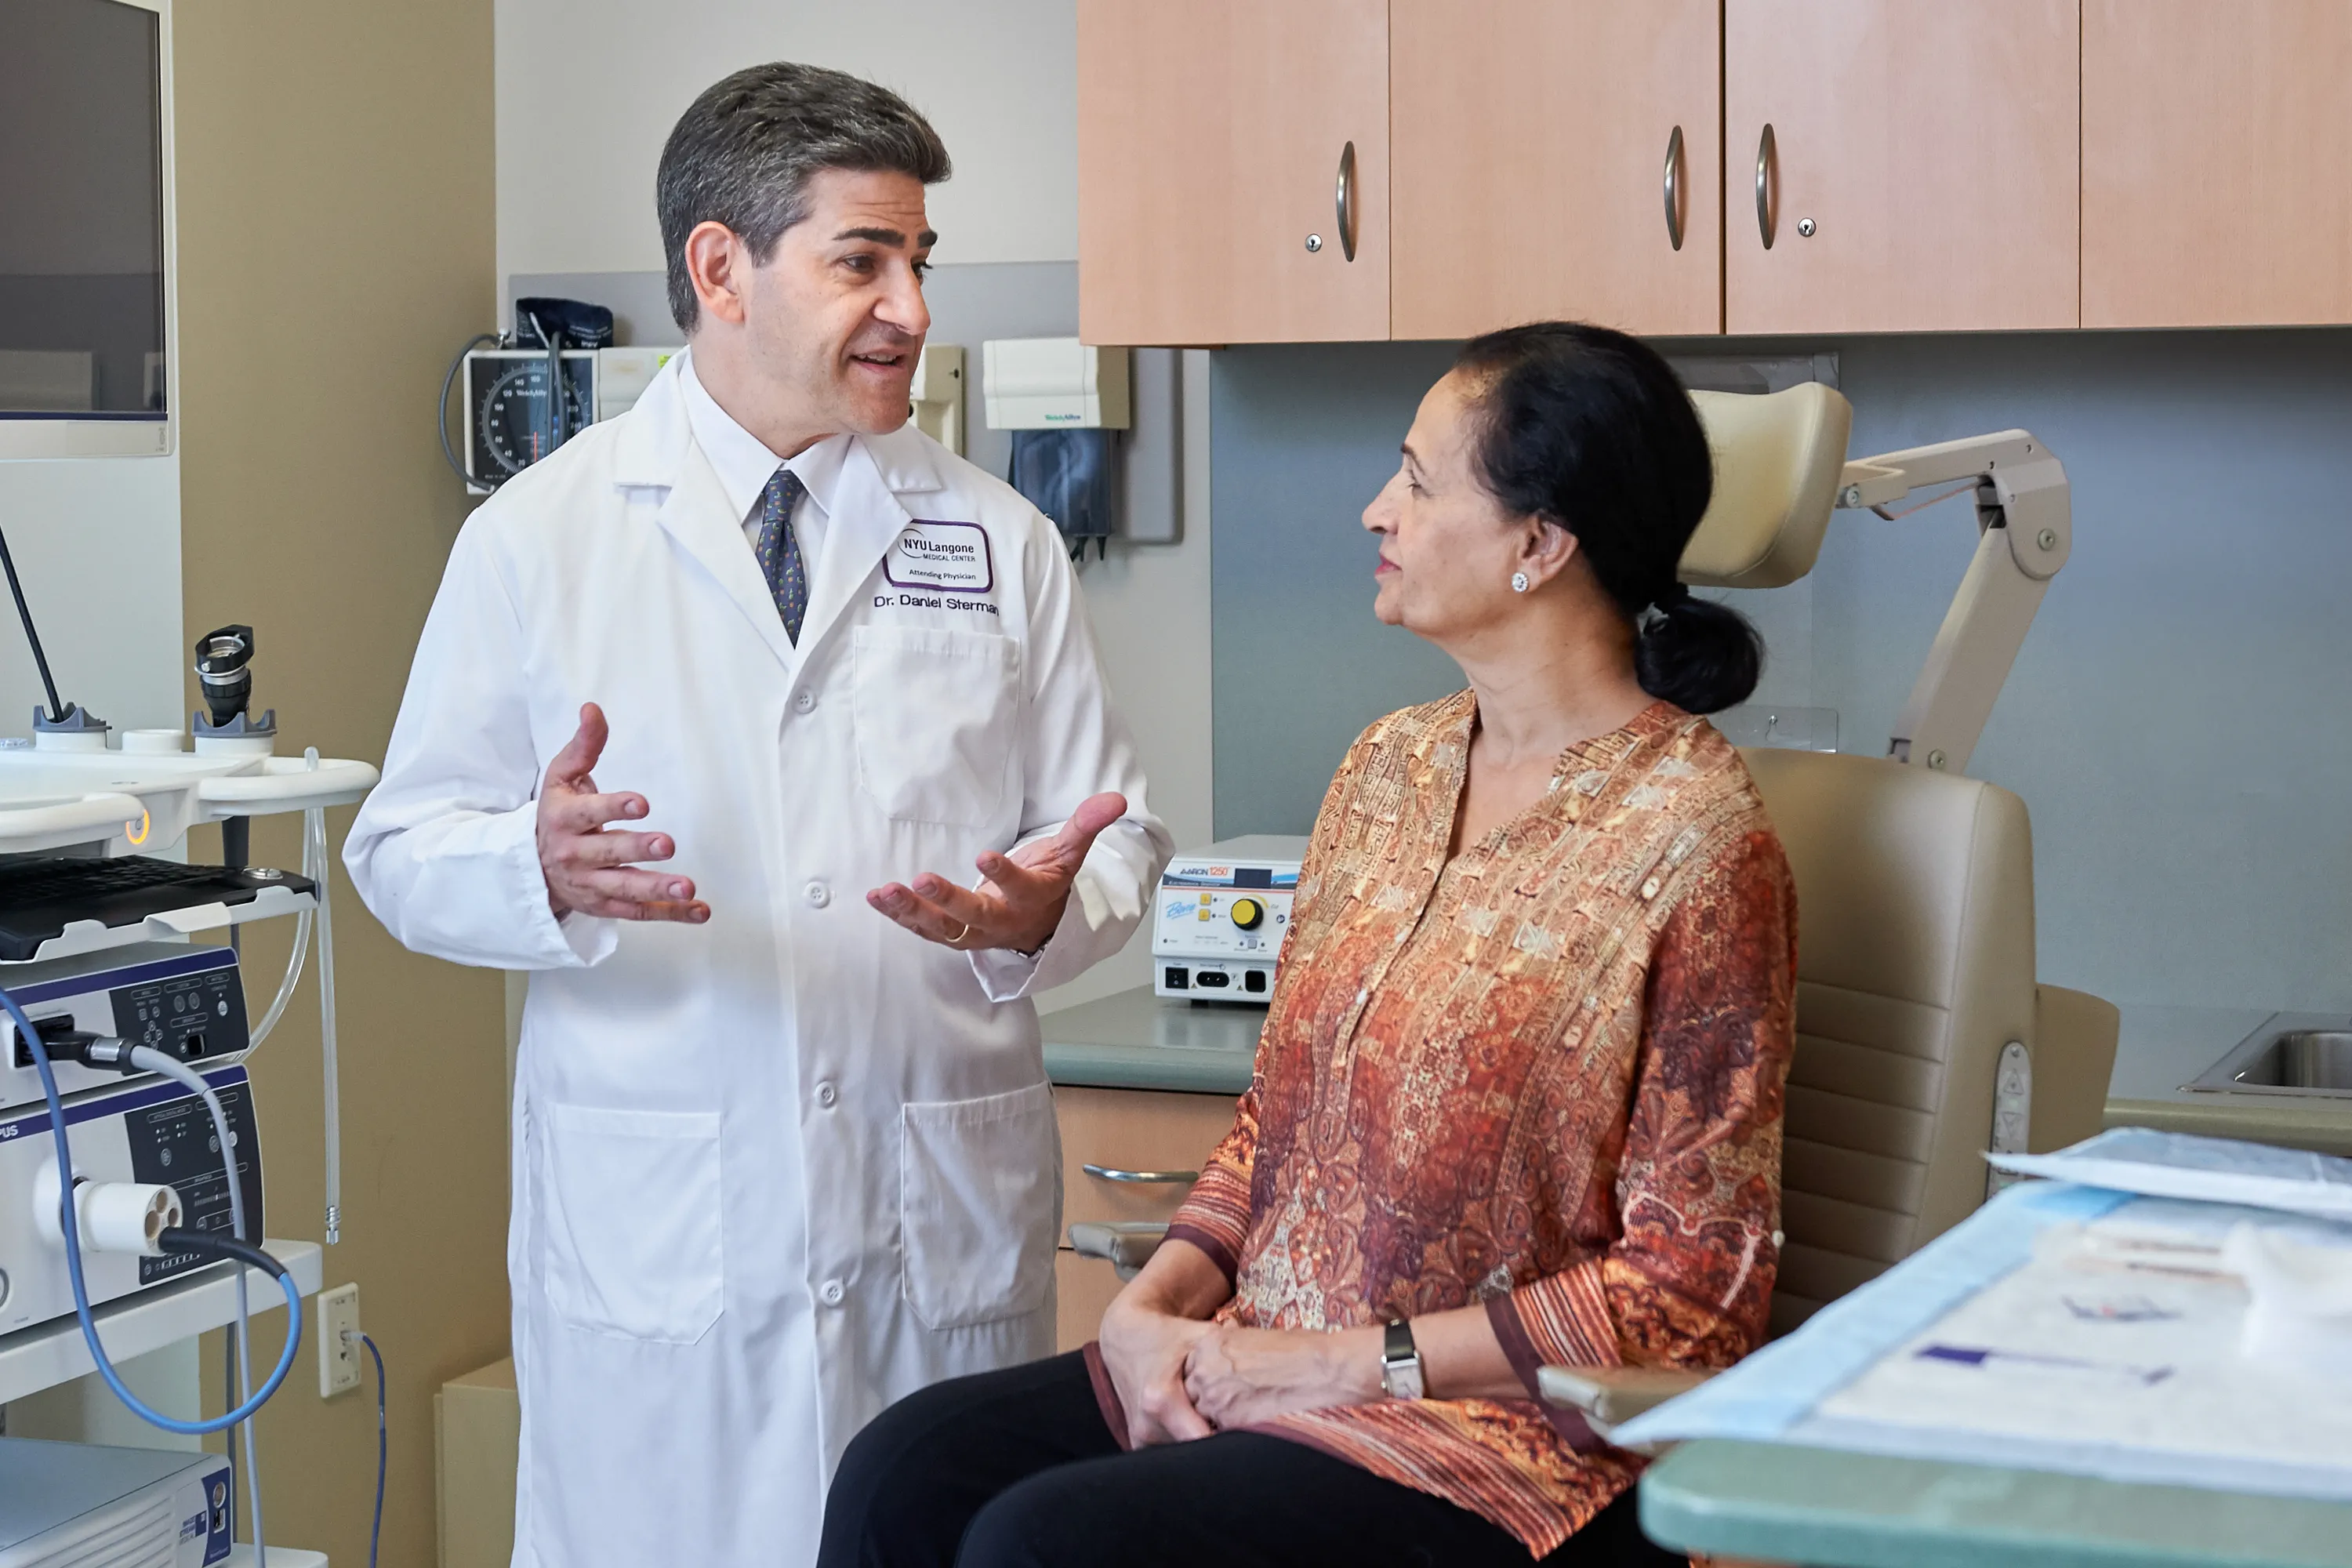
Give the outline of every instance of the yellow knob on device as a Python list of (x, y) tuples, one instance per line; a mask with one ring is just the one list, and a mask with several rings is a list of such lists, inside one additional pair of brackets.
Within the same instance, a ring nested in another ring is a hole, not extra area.
[(1230, 916), (1235, 926), (1244, 931), (1253, 931), (1264, 922), (1265, 907), (1256, 900), (1244, 898), (1234, 900), (1230, 909)]

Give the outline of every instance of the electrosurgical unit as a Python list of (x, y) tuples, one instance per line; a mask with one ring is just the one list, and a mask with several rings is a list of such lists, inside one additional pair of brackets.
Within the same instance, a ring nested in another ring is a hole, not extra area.
[(1171, 998), (1266, 1004), (1270, 998), (1276, 963), (1287, 930), (1307, 839), (1303, 837), (1263, 835), (1234, 838), (1174, 857), (1162, 875), (1154, 910), (1154, 994)]

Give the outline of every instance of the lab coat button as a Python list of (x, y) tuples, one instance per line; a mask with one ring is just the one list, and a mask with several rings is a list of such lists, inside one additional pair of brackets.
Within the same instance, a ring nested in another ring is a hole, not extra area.
[(827, 1306), (839, 1306), (845, 1298), (845, 1289), (842, 1282), (836, 1279), (825, 1280), (818, 1291), (822, 1300)]
[(815, 1099), (821, 1108), (830, 1110), (837, 1104), (838, 1093), (835, 1086), (831, 1081), (824, 1081), (817, 1085), (815, 1090)]
[(802, 689), (794, 698), (794, 707), (799, 712), (806, 713), (812, 710), (816, 703), (816, 699), (813, 690)]
[(804, 889), (805, 896), (810, 904), (820, 909), (826, 907), (831, 900), (828, 886), (821, 880), (811, 880)]

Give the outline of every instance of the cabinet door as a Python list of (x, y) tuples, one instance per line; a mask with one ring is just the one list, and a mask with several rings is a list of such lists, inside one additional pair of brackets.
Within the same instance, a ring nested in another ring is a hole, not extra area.
[(2083, 324), (2087, 327), (2174, 327), (2352, 322), (2352, 6), (2342, 0), (2086, 0), (2083, 33)]
[(1392, 321), (1396, 338), (1455, 338), (1524, 321), (1573, 317), (1651, 334), (1707, 334), (1721, 331), (1720, 46), (1717, 0), (1391, 0)]
[[(1387, 0), (1078, 0), (1077, 61), (1080, 335), (1092, 343), (1179, 344), (1382, 339), (1389, 333)], [(1339, 208), (1342, 152), (1353, 143), (1351, 261)]]
[(1191, 1181), (1134, 1181), (1091, 1173), (1087, 1167), (1134, 1175), (1196, 1172), (1233, 1126), (1236, 1100), (1229, 1096), (1059, 1086), (1054, 1093), (1064, 1160), (1064, 1223), (1168, 1220), (1189, 1193)]
[[(2079, 326), (2080, 15), (2077, 0), (1726, 0), (1726, 322), (1731, 333), (2051, 329)], [(1767, 125), (1772, 129), (1773, 153), (1759, 151)]]

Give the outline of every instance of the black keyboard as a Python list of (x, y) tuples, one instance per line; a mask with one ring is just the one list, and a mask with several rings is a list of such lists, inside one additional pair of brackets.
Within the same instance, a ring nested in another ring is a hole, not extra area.
[(109, 927), (133, 926), (151, 915), (214, 903), (235, 905), (251, 902), (263, 889), (276, 887), (304, 894), (316, 891), (312, 880), (289, 873), (203, 865), (185, 865), (143, 856), (106, 859), (66, 858), (34, 861), (0, 868), (0, 960), (19, 961), (34, 958), (43, 942), (61, 936), (68, 924), (92, 920)]

